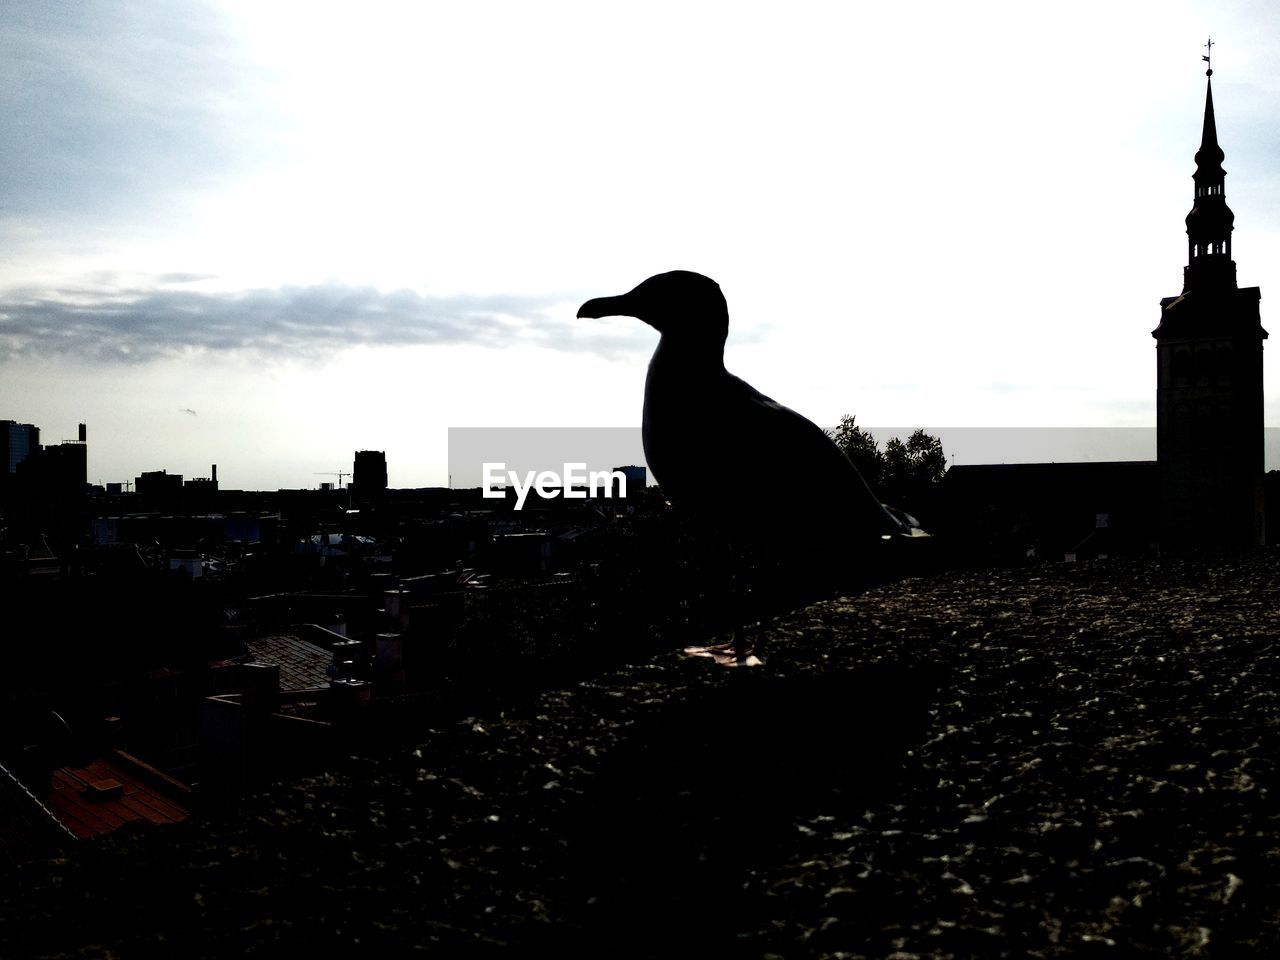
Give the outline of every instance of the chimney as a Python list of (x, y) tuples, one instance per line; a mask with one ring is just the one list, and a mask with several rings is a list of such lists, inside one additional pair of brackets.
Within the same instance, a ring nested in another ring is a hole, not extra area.
[(78, 442), (86, 442), (87, 436), (87, 427), (85, 423), (78, 423)]
[(217, 480), (217, 465), (212, 463), (211, 468), (211, 478), (212, 482), (216, 484)]
[(398, 694), (405, 692), (405, 672), (402, 659), (403, 649), (403, 639), (400, 633), (381, 633), (376, 636), (375, 669), (375, 677), (383, 692)]
[(259, 714), (274, 712), (278, 705), (280, 690), (280, 669), (278, 665), (251, 661), (240, 665), (239, 678), (245, 707)]
[(120, 717), (112, 715), (103, 718), (101, 730), (102, 734), (102, 742), (104, 749), (124, 749), (127, 745), (126, 733), (124, 720)]

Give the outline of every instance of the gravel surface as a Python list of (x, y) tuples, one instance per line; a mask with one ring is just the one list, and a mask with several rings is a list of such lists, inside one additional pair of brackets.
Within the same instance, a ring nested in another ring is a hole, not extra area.
[(263, 791), (174, 831), (119, 835), (11, 874), (0, 929), (7, 956), (293, 956), (306, 949), (471, 956), (508, 949), (554, 956), (949, 957), (1263, 957), (1280, 955), (1280, 815), (1275, 800), (1280, 692), (1280, 554), (1269, 551), (1238, 556), (1153, 558), (943, 575), (899, 583), (803, 609), (764, 626), (761, 670), (724, 671), (668, 653), (494, 711), (405, 732), (405, 743), (370, 757), (338, 757), (330, 770)]

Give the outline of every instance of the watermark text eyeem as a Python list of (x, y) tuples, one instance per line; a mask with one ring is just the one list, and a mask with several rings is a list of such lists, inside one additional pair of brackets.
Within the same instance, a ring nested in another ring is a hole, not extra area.
[(521, 510), (531, 489), (544, 499), (554, 498), (562, 494), (567, 499), (581, 499), (616, 496), (624, 499), (627, 495), (627, 477), (621, 470), (587, 472), (585, 462), (565, 462), (562, 474), (550, 470), (525, 472), (522, 484), (520, 475), (515, 470), (507, 471), (505, 462), (484, 462), (482, 466), (483, 477), (482, 488), (483, 498), (506, 498), (506, 488), (495, 485), (509, 481), (516, 493), (515, 510)]

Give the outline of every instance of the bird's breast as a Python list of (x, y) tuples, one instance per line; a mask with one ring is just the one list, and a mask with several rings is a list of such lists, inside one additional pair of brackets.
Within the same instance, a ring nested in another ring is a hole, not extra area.
[(729, 467), (730, 439), (736, 428), (726, 402), (727, 375), (722, 368), (702, 368), (686, 363), (672, 362), (656, 353), (646, 381), (643, 421), (643, 440), (647, 463), (655, 478), (674, 501), (686, 501), (697, 496), (697, 491), (711, 488), (715, 484), (718, 472)]

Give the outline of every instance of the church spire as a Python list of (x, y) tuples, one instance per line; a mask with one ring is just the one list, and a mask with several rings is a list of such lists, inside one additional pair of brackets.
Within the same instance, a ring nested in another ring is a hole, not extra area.
[[(1201, 144), (1195, 155), (1196, 170), (1192, 177), (1195, 183), (1194, 206), (1186, 218), (1188, 241), (1188, 265), (1184, 273), (1184, 294), (1194, 288), (1204, 290), (1222, 287), (1235, 288), (1235, 267), (1231, 259), (1231, 236), (1235, 216), (1225, 202), (1225, 171), (1221, 165), (1225, 156), (1218, 143), (1211, 82), (1213, 72), (1211, 66), (1206, 71), (1206, 99)], [(1205, 45), (1211, 53), (1211, 40)], [(1204, 56), (1205, 62), (1210, 62), (1209, 56)]]
[(1208, 68), (1202, 139), (1196, 155), (1194, 204), (1186, 219), (1189, 252), (1181, 295), (1161, 298), (1161, 321), (1153, 333), (1157, 348), (1157, 453), (1162, 542), (1172, 544), (1261, 544), (1265, 539), (1263, 396), (1263, 343), (1268, 335), (1260, 323), (1258, 287), (1237, 287), (1235, 263), (1231, 259), (1232, 213), (1225, 203), (1223, 157), (1218, 141), (1211, 82), (1212, 70)]
[(1208, 188), (1215, 184), (1221, 185), (1225, 176), (1221, 163), (1225, 156), (1218, 143), (1211, 85), (1212, 69), (1206, 71), (1207, 81), (1206, 101), (1201, 144), (1195, 156), (1197, 167), (1194, 177), (1197, 185), (1197, 196), (1201, 196), (1201, 186)]

